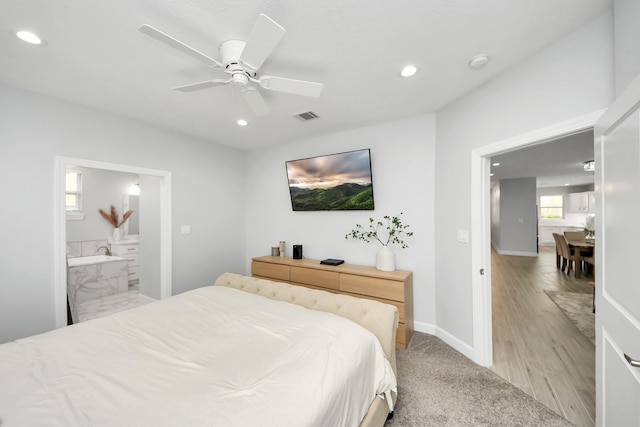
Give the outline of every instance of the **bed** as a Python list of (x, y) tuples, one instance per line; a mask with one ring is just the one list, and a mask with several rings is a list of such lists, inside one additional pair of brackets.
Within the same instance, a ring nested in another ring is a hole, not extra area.
[(127, 311), (0, 345), (0, 423), (2, 427), (33, 425), (44, 426), (335, 426), (383, 426), (396, 398), (395, 355), (395, 332), (399, 316), (395, 307), (377, 302), (227, 273), (218, 278), (214, 284)]

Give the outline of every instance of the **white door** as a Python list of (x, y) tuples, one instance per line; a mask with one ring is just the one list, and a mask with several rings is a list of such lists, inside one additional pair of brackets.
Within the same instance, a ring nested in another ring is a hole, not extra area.
[(597, 425), (613, 427), (640, 426), (640, 367), (634, 367), (633, 359), (640, 361), (640, 145), (640, 75), (617, 99), (595, 126), (596, 176), (595, 182), (596, 196), (596, 330), (597, 337), (596, 352), (596, 403)]

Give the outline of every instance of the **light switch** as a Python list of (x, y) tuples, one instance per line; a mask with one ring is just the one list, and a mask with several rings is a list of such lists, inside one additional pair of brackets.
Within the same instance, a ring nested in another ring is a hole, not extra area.
[(191, 234), (191, 232), (190, 225), (182, 225), (181, 228), (181, 234), (183, 235), (187, 235)]
[(464, 243), (468, 243), (469, 241), (469, 231), (467, 230), (458, 230), (457, 233), (458, 239), (457, 237), (458, 242)]

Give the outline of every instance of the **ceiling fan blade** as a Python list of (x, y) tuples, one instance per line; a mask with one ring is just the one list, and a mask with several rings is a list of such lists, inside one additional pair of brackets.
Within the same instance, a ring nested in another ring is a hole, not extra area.
[(203, 89), (224, 85), (232, 81), (230, 79), (226, 80), (222, 79), (216, 79), (190, 84), (173, 88), (175, 90), (186, 92), (190, 92)]
[(279, 43), (286, 30), (270, 18), (264, 14), (260, 14), (257, 19), (252, 30), (241, 55), (241, 61), (246, 67), (250, 68), (254, 72), (260, 68), (264, 62)]
[(138, 30), (147, 35), (192, 57), (214, 68), (219, 69), (223, 68), (222, 64), (218, 61), (204, 54), (159, 30), (152, 26), (145, 24), (141, 25)]
[(259, 85), (265, 89), (299, 95), (318, 98), (321, 94), (323, 89), (323, 84), (319, 83), (272, 76), (264, 75), (257, 80)]
[(243, 94), (244, 98), (248, 105), (255, 115), (259, 117), (264, 116), (269, 114), (269, 108), (258, 90), (254, 88), (247, 88)]

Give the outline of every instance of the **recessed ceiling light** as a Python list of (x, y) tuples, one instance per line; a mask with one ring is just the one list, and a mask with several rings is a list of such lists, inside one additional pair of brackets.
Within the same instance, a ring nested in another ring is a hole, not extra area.
[(485, 54), (479, 54), (481, 55), (477, 55), (471, 59), (469, 63), (469, 67), (473, 69), (478, 69), (484, 67), (489, 61), (489, 56)]
[(238, 121), (237, 119), (237, 124), (240, 126), (247, 126), (248, 124), (248, 122), (247, 121), (243, 119), (239, 119)]
[(402, 69), (400, 74), (401, 74), (402, 77), (409, 77), (414, 75), (417, 71), (417, 67), (416, 67), (412, 65), (407, 65)]
[(494, 176), (494, 173), (490, 173), (490, 176)]
[(568, 186), (571, 184), (569, 183), (565, 183), (564, 186)]
[(43, 44), (43, 40), (35, 34), (31, 32), (22, 30), (18, 31), (15, 32), (16, 36), (22, 40), (30, 44), (37, 45), (41, 45)]
[(491, 165), (495, 167), (496, 167), (500, 165), (500, 163), (498, 162), (496, 162)]

